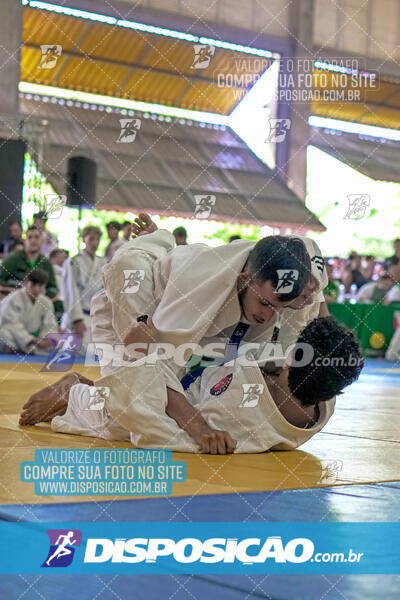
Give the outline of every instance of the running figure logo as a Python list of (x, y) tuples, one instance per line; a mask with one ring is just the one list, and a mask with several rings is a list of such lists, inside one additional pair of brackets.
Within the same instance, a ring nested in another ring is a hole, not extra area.
[(123, 286), (120, 293), (136, 293), (139, 289), (141, 283), (144, 279), (145, 275), (145, 270), (123, 270), (125, 280)]
[(299, 277), (299, 271), (294, 269), (277, 269), (278, 279), (278, 283), (274, 293), (281, 294), (286, 294), (290, 293), (293, 289), (295, 281), (297, 281)]
[(46, 196), (46, 205), (45, 218), (51, 218), (53, 219), (61, 217), (63, 207), (66, 205), (66, 201), (67, 199), (66, 195), (48, 194)]
[(41, 50), (42, 54), (41, 60), (37, 68), (40, 69), (50, 69), (54, 68), (57, 64), (58, 59), (61, 55), (62, 51), (62, 45), (40, 45)]
[(268, 118), (268, 134), (265, 142), (272, 142), (279, 143), (285, 140), (287, 134), (290, 129), (291, 125), (291, 119), (284, 119)]
[(349, 203), (349, 207), (344, 219), (348, 219), (357, 220), (363, 218), (365, 215), (367, 207), (369, 207), (371, 198), (368, 194), (350, 194), (347, 196)]
[(68, 567), (72, 562), (76, 548), (80, 546), (82, 538), (82, 534), (80, 530), (60, 530), (47, 530), (50, 542), (50, 548), (46, 559), (40, 567)]
[(342, 469), (343, 464), (341, 460), (332, 459), (334, 460), (321, 460), (321, 474), (319, 479), (317, 483), (320, 484), (330, 484), (335, 483), (338, 477), (339, 473)]
[(47, 336), (52, 346), (46, 363), (41, 370), (42, 371), (63, 372), (69, 370), (74, 363), (75, 353), (80, 350), (82, 342), (80, 335), (69, 333), (64, 333), (60, 334), (56, 333), (52, 334), (52, 333)]
[(248, 408), (255, 407), (258, 405), (260, 397), (263, 392), (264, 388), (264, 384), (242, 384), (243, 392), (243, 398), (239, 406), (241, 408)]
[(207, 219), (210, 215), (213, 206), (215, 206), (216, 200), (216, 196), (211, 194), (207, 195), (194, 195), (196, 205), (194, 213), (194, 217), (196, 217), (199, 219)]
[(215, 52), (215, 47), (210, 45), (198, 44), (193, 45), (195, 56), (192, 64), (189, 69), (204, 69), (208, 67), (213, 56)]
[(120, 131), (119, 137), (116, 141), (116, 143), (130, 143), (134, 141), (136, 137), (137, 133), (141, 126), (141, 119), (129, 118), (131, 119), (119, 119), (120, 125), (121, 130)]
[(84, 410), (90, 410), (94, 411), (101, 410), (104, 408), (106, 400), (110, 397), (110, 388), (105, 386), (99, 387), (91, 386), (88, 391), (89, 393), (89, 397), (86, 409)]

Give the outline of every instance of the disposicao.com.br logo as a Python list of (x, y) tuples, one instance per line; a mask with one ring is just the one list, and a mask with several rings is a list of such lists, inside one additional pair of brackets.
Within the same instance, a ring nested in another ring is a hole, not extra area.
[[(181, 564), (206, 563), (210, 564), (239, 562), (245, 565), (260, 564), (270, 560), (276, 563), (304, 563), (308, 561), (314, 562), (314, 544), (309, 538), (294, 538), (284, 544), (280, 536), (270, 536), (266, 539), (256, 538), (247, 538), (240, 540), (236, 538), (210, 538), (203, 540), (191, 537), (183, 538), (177, 541), (170, 538), (118, 538), (113, 540), (106, 538), (88, 538), (84, 558), (84, 563), (105, 563), (110, 561), (114, 563), (157, 563), (158, 559), (168, 557)], [(315, 553), (315, 562), (359, 562), (363, 554), (349, 550), (348, 554), (342, 553)]]
[(82, 534), (80, 530), (70, 530), (55, 529), (46, 531), (49, 537), (50, 543), (48, 554), (44, 562), (41, 566), (44, 567), (66, 567), (71, 564), (74, 557), (75, 548), (80, 546), (82, 538)]

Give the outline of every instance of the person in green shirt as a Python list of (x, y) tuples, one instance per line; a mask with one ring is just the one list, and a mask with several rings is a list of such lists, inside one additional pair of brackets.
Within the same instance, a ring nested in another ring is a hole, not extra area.
[(62, 316), (64, 309), (63, 305), (58, 295), (59, 291), (57, 287), (54, 271), (50, 262), (40, 253), (40, 249), (42, 242), (42, 234), (38, 228), (33, 225), (26, 231), (25, 250), (12, 253), (6, 257), (0, 267), (0, 294), (7, 294), (12, 291), (21, 286), (28, 273), (34, 269), (39, 268), (46, 272), (48, 276), (48, 281), (46, 287), (46, 296), (52, 300), (56, 316), (58, 319)]

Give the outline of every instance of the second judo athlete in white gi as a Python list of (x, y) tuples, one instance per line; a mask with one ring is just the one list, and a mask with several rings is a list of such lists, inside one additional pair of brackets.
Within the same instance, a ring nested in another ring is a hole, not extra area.
[[(66, 375), (56, 384), (34, 394), (24, 407), (23, 422), (32, 424), (41, 420), (49, 420), (54, 431), (97, 437), (109, 440), (131, 441), (135, 446), (146, 448), (162, 447), (185, 452), (209, 452), (214, 454), (262, 452), (268, 450), (286, 450), (298, 447), (322, 429), (334, 411), (335, 395), (359, 376), (363, 362), (358, 345), (352, 333), (331, 318), (314, 319), (302, 332), (297, 343), (303, 347), (307, 344), (314, 350), (311, 360), (297, 364), (294, 353), (279, 375), (266, 375), (255, 362), (244, 366), (238, 362), (230, 366), (207, 367), (196, 381), (185, 392), (167, 361), (159, 360), (156, 355), (135, 362), (93, 383), (76, 374)], [(187, 400), (187, 409), (176, 411), (180, 394)], [(338, 357), (343, 365), (338, 368)]]

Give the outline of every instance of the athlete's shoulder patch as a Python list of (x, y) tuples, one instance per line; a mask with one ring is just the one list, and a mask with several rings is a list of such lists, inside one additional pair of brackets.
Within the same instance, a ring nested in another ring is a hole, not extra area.
[(324, 258), (323, 257), (318, 255), (314, 255), (311, 259), (311, 262), (314, 262), (316, 266), (316, 267), (319, 271), (323, 272), (325, 264)]

